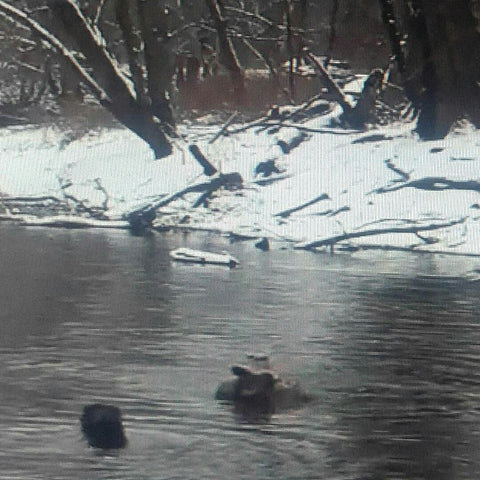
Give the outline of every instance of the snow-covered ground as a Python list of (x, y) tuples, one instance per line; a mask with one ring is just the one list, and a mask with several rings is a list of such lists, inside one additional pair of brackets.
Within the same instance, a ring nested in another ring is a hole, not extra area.
[[(62, 142), (62, 133), (53, 127), (0, 129), (0, 191), (4, 196), (47, 195), (62, 198), (64, 192), (91, 205), (101, 206), (106, 198), (103, 189), (108, 193), (108, 217), (116, 221), (126, 212), (192, 185), (210, 181), (188, 150), (188, 144), (196, 143), (208, 159), (223, 173), (239, 172), (244, 182), (242, 189), (217, 191), (207, 207), (192, 208), (201, 193), (189, 193), (159, 209), (156, 224), (212, 230), (248, 236), (267, 237), (299, 247), (328, 247), (329, 243), (337, 243), (336, 249), (361, 247), (412, 248), (420, 250), (480, 255), (480, 133), (467, 125), (454, 131), (444, 140), (423, 143), (413, 134), (413, 124), (394, 125), (360, 133), (331, 128), (330, 120), (339, 113), (335, 111), (300, 124), (285, 123), (281, 129), (256, 127), (209, 142), (221, 127), (184, 125), (179, 129), (187, 136), (175, 142), (175, 153), (169, 158), (155, 161), (148, 146), (127, 130), (106, 130), (69, 143)], [(272, 159), (281, 171), (266, 178), (255, 174), (257, 164)], [(280, 147), (303, 135), (303, 141), (288, 153)], [(232, 124), (230, 131), (242, 126)]]

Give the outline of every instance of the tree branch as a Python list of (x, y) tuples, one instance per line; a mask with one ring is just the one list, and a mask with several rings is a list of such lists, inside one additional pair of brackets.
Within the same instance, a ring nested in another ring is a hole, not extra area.
[(314, 67), (321, 75), (325, 82), (327, 88), (332, 95), (333, 99), (340, 104), (345, 114), (349, 114), (352, 112), (353, 108), (340, 88), (334, 80), (323, 66), (307, 48), (304, 48), (304, 56)]
[(110, 100), (107, 94), (86, 70), (80, 64), (76, 59), (74, 55), (61, 41), (35, 21), (28, 17), (28, 15), (22, 11), (10, 5), (4, 1), (0, 0), (0, 11), (9, 16), (13, 17), (16, 21), (32, 30), (50, 45), (56, 49), (62, 56), (66, 58), (89, 86), (99, 101), (106, 102), (110, 101)]
[(245, 94), (244, 75), (235, 52), (232, 44), (227, 34), (227, 23), (222, 14), (218, 0), (205, 0), (216, 28), (217, 32), (219, 47), (219, 60), (225, 67), (229, 71), (233, 86), (236, 99), (239, 103), (243, 103)]
[(277, 213), (272, 216), (278, 216), (284, 218), (285, 218), (291, 215), (291, 214), (301, 210), (321, 201), (325, 200), (330, 199), (329, 195), (325, 193), (307, 202), (297, 206)]
[(333, 247), (336, 243), (356, 238), (360, 238), (370, 236), (374, 236), (393, 233), (407, 233), (418, 234), (418, 232), (436, 230), (446, 228), (464, 223), (466, 221), (466, 217), (461, 218), (461, 219), (443, 223), (432, 224), (420, 226), (398, 227), (373, 229), (333, 236), (320, 240), (304, 243), (297, 244), (294, 248), (308, 250), (324, 246)]
[(480, 192), (480, 182), (472, 180), (462, 181), (449, 180), (444, 177), (426, 177), (421, 179), (412, 181), (391, 187), (381, 187), (373, 191), (375, 193), (386, 193), (396, 191), (405, 188), (415, 188), (423, 190), (437, 191), (450, 190), (468, 190), (478, 192)]

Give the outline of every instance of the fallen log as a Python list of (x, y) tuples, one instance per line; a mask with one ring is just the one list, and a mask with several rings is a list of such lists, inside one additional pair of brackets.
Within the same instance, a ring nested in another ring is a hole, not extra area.
[[(163, 197), (158, 201), (151, 204), (143, 205), (141, 207), (131, 211), (124, 215), (124, 219), (128, 221), (132, 233), (136, 235), (143, 235), (147, 230), (151, 229), (156, 216), (156, 210), (179, 198), (188, 193), (196, 191), (203, 192), (202, 198), (196, 201), (195, 207), (205, 202), (212, 192), (223, 186), (228, 185), (230, 180), (227, 176), (221, 174), (210, 182), (195, 185), (182, 190), (166, 197)], [(203, 154), (197, 145), (193, 144), (188, 147), (190, 152), (201, 166), (203, 167), (205, 175), (210, 177), (217, 173), (217, 170)]]
[(324, 67), (310, 51), (305, 47), (303, 51), (304, 58), (319, 72), (323, 79), (327, 88), (331, 95), (333, 100), (337, 102), (342, 108), (345, 114), (349, 114), (353, 111), (353, 107), (341, 89), (335, 81)]
[(395, 233), (407, 233), (418, 234), (419, 232), (436, 230), (446, 228), (464, 223), (468, 217), (464, 217), (457, 220), (453, 220), (449, 222), (423, 225), (416, 225), (401, 227), (396, 227), (371, 229), (337, 235), (314, 241), (297, 243), (294, 247), (296, 249), (300, 249), (309, 250), (321, 247), (328, 247), (332, 248), (337, 243), (351, 239)]
[(234, 120), (238, 113), (236, 110), (228, 119), (226, 122), (217, 134), (207, 143), (212, 144), (217, 140), (217, 139), (223, 135), (227, 135), (228, 134), (227, 130), (228, 128)]
[(425, 248), (419, 249), (414, 246), (404, 247), (385, 244), (380, 245), (362, 244), (358, 244), (354, 246), (347, 246), (341, 248), (342, 252), (374, 251), (395, 252), (402, 252), (429, 255), (434, 254), (439, 255), (439, 254), (443, 255), (465, 257), (479, 258), (480, 254), (478, 253), (452, 251), (441, 249), (435, 249)]
[(231, 190), (239, 189), (243, 187), (243, 180), (240, 174), (236, 172), (225, 174), (220, 174), (208, 182), (204, 182), (192, 185), (170, 195), (166, 196), (150, 204), (142, 205), (141, 207), (129, 212), (123, 217), (130, 225), (132, 232), (142, 234), (146, 229), (151, 228), (156, 216), (156, 211), (172, 202), (177, 200), (187, 194), (194, 193), (202, 193), (192, 206), (193, 208), (197, 208), (205, 203), (212, 194), (214, 192), (222, 187)]
[(230, 190), (235, 190), (239, 189), (243, 187), (243, 180), (240, 174), (236, 172), (234, 172), (227, 174), (221, 174), (217, 177), (211, 181), (208, 187), (205, 192), (201, 195), (193, 205), (193, 208), (197, 208), (200, 206), (207, 206), (207, 202), (213, 193), (223, 187)]
[(460, 181), (450, 180), (443, 177), (426, 177), (418, 180), (413, 180), (409, 182), (389, 187), (381, 187), (373, 191), (375, 193), (387, 193), (392, 192), (409, 187), (424, 190), (436, 191), (451, 190), (468, 190), (478, 192), (480, 192), (480, 182), (474, 180)]
[(273, 216), (285, 218), (292, 214), (316, 203), (320, 201), (327, 200), (331, 198), (325, 193), (323, 193), (323, 194), (309, 201), (292, 208), (284, 210), (275, 214)]
[(129, 223), (125, 221), (97, 220), (99, 219), (63, 215), (44, 217), (37, 217), (29, 215), (24, 215), (0, 214), (0, 220), (17, 222), (19, 225), (26, 226), (53, 227), (73, 229), (94, 228), (102, 228), (125, 229), (129, 229)]
[(395, 173), (400, 176), (402, 181), (407, 181), (411, 178), (410, 177), (409, 173), (406, 172), (397, 167), (396, 166), (390, 159), (386, 159), (385, 162), (386, 166)]
[(56, 197), (49, 195), (43, 196), (0, 196), (0, 203), (4, 204), (19, 203), (32, 203), (39, 204), (43, 202), (47, 202), (62, 203), (62, 200)]
[(213, 166), (203, 154), (197, 145), (193, 144), (188, 147), (193, 156), (204, 169), (204, 174), (207, 176), (211, 176), (217, 173), (217, 169)]

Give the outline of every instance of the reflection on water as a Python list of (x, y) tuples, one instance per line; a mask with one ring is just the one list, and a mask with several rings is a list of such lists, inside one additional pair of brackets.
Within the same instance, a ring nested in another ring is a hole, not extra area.
[[(159, 235), (141, 239), (121, 232), (85, 231), (76, 232), (2, 227), (0, 231), (1, 296), (0, 325), (0, 450), (1, 478), (17, 479), (208, 479), (212, 478), (253, 479), (471, 479), (479, 477), (480, 395), (480, 335), (477, 286), (457, 276), (466, 260), (393, 254), (350, 258), (284, 251), (258, 252), (248, 244), (237, 243), (227, 247), (243, 263), (236, 269), (170, 263), (167, 250), (181, 246), (226, 248), (214, 237)], [(269, 352), (276, 367), (287, 377), (298, 379), (316, 399), (299, 410), (273, 416), (267, 424), (240, 423), (230, 409), (213, 401), (216, 383), (228, 375), (230, 365), (243, 359), (246, 352)], [(78, 420), (83, 405), (97, 401), (114, 403), (122, 409), (130, 447), (116, 455), (99, 455), (82, 440)]]

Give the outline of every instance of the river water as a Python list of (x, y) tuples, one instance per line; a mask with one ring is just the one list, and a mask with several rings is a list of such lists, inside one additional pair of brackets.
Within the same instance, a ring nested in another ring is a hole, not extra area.
[[(229, 244), (213, 236), (158, 234), (143, 239), (124, 232), (29, 229), (4, 226), (0, 227), (0, 479), (322, 479), (337, 480), (424, 479), (480, 479), (480, 329), (478, 284), (468, 282), (456, 273), (475, 266), (475, 260), (395, 254), (335, 256), (277, 250), (266, 253), (255, 250), (250, 243)], [(230, 364), (244, 361), (246, 352), (269, 353), (275, 368), (287, 378), (299, 380), (314, 400), (300, 409), (277, 414), (262, 422), (250, 423), (213, 399), (217, 382), (228, 376)], [(84, 405), (98, 401), (115, 404), (122, 409), (129, 446), (115, 454), (89, 449), (80, 432), (79, 416)], [(171, 263), (167, 251), (180, 245), (214, 250), (226, 248), (242, 261), (237, 269)]]

